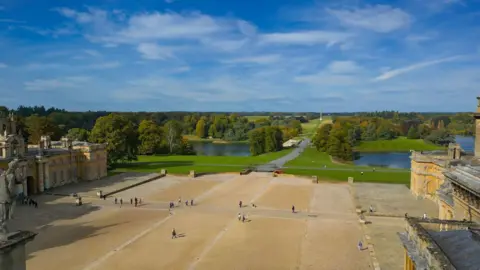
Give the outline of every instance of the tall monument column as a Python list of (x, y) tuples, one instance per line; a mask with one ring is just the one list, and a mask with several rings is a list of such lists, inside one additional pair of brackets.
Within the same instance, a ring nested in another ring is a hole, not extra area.
[(475, 124), (475, 146), (474, 151), (475, 157), (480, 157), (480, 97), (477, 97), (477, 109), (475, 113), (474, 112)]

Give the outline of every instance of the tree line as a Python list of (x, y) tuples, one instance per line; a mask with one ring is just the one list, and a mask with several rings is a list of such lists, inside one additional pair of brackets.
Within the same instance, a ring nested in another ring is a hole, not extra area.
[[(453, 134), (447, 127), (443, 119), (439, 118), (424, 120), (417, 118), (412, 119), (408, 116), (403, 118), (399, 117), (385, 118), (376, 117), (358, 116), (344, 117), (334, 117), (332, 123), (323, 125), (318, 129), (312, 141), (318, 151), (326, 152), (333, 157), (343, 160), (348, 161), (354, 160), (355, 156), (354, 147), (363, 141), (387, 140), (391, 140), (401, 136), (411, 139), (422, 139), (429, 143), (442, 146), (446, 146), (450, 143), (455, 141)], [(450, 125), (453, 121), (447, 124)]]

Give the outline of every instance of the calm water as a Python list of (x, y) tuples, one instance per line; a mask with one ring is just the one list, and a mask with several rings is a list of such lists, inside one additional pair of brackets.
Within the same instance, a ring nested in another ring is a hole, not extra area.
[[(399, 168), (410, 168), (410, 158), (409, 160), (410, 153), (389, 152), (385, 153), (360, 153), (360, 158), (354, 161), (355, 165), (370, 166), (380, 167)], [(460, 144), (464, 150), (468, 152), (472, 152), (474, 148), (474, 138), (472, 137), (456, 136), (456, 142)]]
[(213, 156), (250, 156), (249, 145), (245, 143), (239, 143), (225, 144), (205, 142), (190, 142), (198, 155)]

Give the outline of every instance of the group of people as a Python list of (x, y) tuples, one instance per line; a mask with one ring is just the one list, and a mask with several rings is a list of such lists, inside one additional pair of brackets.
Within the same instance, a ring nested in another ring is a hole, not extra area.
[[(193, 206), (194, 204), (194, 200), (192, 199), (188, 200), (184, 200), (186, 201), (184, 202), (186, 206)], [(169, 206), (169, 211), (171, 215), (172, 213), (172, 209), (175, 208), (175, 203), (172, 201), (170, 201)], [(177, 206), (181, 206), (182, 205), (182, 201), (181, 197), (179, 197)]]
[[(140, 198), (134, 197), (136, 198), (130, 198), (130, 204), (135, 206), (136, 207), (141, 205), (142, 203), (142, 199)], [(119, 199), (115, 197), (114, 199), (114, 203), (116, 204), (120, 204), (121, 207), (123, 204), (123, 199), (121, 198)]]
[(38, 208), (38, 204), (37, 201), (34, 200), (29, 197), (25, 196), (22, 201), (22, 204), (26, 205), (33, 206), (36, 208)]

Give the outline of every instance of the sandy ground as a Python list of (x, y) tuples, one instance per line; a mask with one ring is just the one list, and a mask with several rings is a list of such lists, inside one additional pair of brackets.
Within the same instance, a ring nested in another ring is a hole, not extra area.
[(166, 189), (156, 193), (152, 194), (145, 199), (148, 201), (160, 201), (167, 202), (172, 201), (176, 202), (179, 197), (183, 200), (190, 200), (196, 198), (205, 192), (209, 190), (220, 182), (215, 181), (199, 180), (193, 179), (191, 180), (183, 181)]
[[(246, 176), (230, 175), (224, 177), (188, 179), (177, 177), (160, 179), (124, 192), (121, 196), (134, 195), (147, 199), (147, 205), (137, 208), (126, 204), (122, 209), (110, 200), (106, 201), (85, 197), (85, 205), (78, 207), (72, 206), (72, 198), (62, 198), (51, 196), (39, 196), (40, 208), (19, 207), (19, 218), (15, 221), (17, 225), (37, 231), (39, 235), (27, 247), (29, 269), (73, 269), (77, 270), (144, 269), (300, 269), (371, 269), (368, 251), (358, 251), (355, 246), (362, 235), (347, 184), (313, 184), (301, 179), (290, 178), (278, 181), (269, 174), (254, 173)], [(192, 207), (176, 207), (171, 216), (163, 202), (179, 196), (198, 198), (197, 205)], [(236, 220), (238, 211), (249, 213), (247, 223)], [(312, 213), (290, 213), (292, 200), (298, 209), (306, 209)], [(174, 227), (181, 237), (171, 240), (171, 231)], [(248, 206), (239, 210), (238, 203), (241, 199)], [(248, 204), (254, 200), (259, 208), (253, 208)]]
[(308, 211), (310, 207), (310, 203), (313, 190), (312, 186), (300, 186), (290, 185), (274, 184), (269, 187), (266, 193), (254, 202), (260, 207), (272, 208), (279, 209), (283, 209), (288, 211), (294, 205), (297, 211)]
[(397, 232), (405, 232), (405, 221), (400, 218), (372, 217), (369, 217), (369, 219), (372, 223), (367, 226), (367, 231), (371, 238), (372, 243), (374, 246), (377, 257), (382, 269), (401, 270), (404, 266), (404, 248), (398, 237)]
[(134, 236), (143, 230), (150, 224), (156, 220), (165, 218), (168, 214), (166, 211), (157, 211), (153, 212), (115, 209), (108, 209), (73, 220), (64, 220), (56, 222), (40, 230), (34, 241), (27, 245), (26, 251), (28, 255), (27, 265), (27, 269), (32, 270), (36, 269), (41, 270), (83, 269), (87, 264), (95, 260), (100, 256), (115, 248), (128, 239)]
[(378, 214), (402, 216), (407, 213), (411, 216), (422, 216), (425, 212), (430, 217), (438, 217), (438, 208), (435, 203), (427, 199), (417, 199), (411, 194), (409, 189), (405, 185), (389, 184), (355, 183), (354, 187), (357, 199), (363, 210), (368, 210), (370, 205), (372, 205)]

